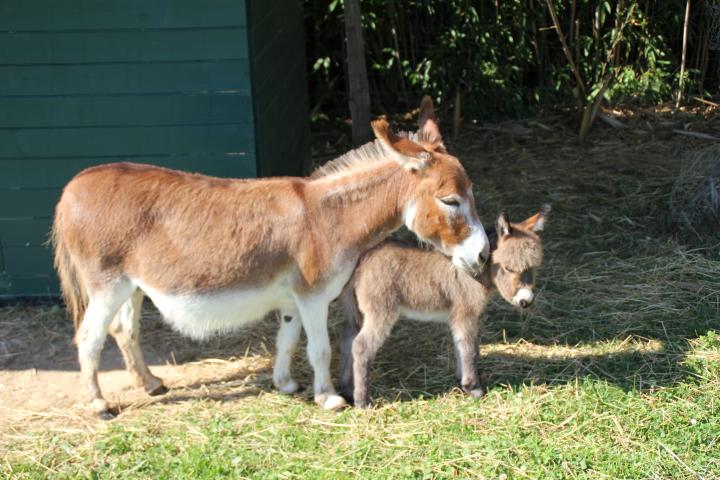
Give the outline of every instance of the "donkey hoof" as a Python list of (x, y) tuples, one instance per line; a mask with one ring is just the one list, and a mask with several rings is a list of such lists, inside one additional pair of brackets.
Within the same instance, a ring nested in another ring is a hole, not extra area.
[(165, 385), (161, 383), (158, 385), (145, 390), (149, 396), (158, 396), (166, 394), (169, 390)]
[(97, 414), (100, 420), (106, 421), (113, 420), (117, 415), (113, 411), (109, 410), (105, 410), (103, 411), (97, 413)]
[(339, 395), (335, 394), (324, 394), (322, 395), (317, 395), (315, 398), (315, 402), (322, 408), (326, 410), (338, 410), (344, 408), (348, 406), (348, 404), (344, 398)]
[(289, 379), (283, 382), (277, 382), (276, 387), (280, 393), (288, 395), (293, 394), (298, 392), (300, 388), (298, 383), (294, 379)]

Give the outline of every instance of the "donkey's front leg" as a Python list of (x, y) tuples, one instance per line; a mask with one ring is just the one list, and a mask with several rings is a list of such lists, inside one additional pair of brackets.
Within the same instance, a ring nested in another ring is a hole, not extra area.
[(330, 368), (331, 352), (327, 324), (328, 308), (329, 304), (326, 300), (314, 298), (296, 298), (302, 323), (305, 330), (308, 342), (307, 350), (309, 361), (314, 371), (314, 398), (316, 403), (325, 409), (337, 409), (347, 406), (347, 402), (335, 392), (330, 375)]
[(452, 320), (451, 327), (454, 343), (456, 359), (456, 374), (463, 391), (475, 398), (480, 398), (486, 393), (480, 382), (477, 373), (476, 365), (478, 353), (477, 330), (477, 320), (474, 318), (460, 318)]
[(302, 326), (299, 312), (296, 308), (288, 309), (285, 308), (280, 311), (280, 327), (278, 333), (276, 345), (277, 351), (275, 364), (273, 374), (273, 382), (278, 391), (285, 394), (291, 394), (296, 392), (299, 387), (298, 383), (291, 377), (291, 369), (292, 357), (297, 347)]

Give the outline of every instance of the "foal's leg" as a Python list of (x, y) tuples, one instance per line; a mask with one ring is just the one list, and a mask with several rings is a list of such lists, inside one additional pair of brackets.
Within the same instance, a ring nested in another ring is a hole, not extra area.
[(452, 332), (454, 343), (456, 358), (456, 371), (463, 391), (475, 398), (480, 398), (486, 393), (480, 383), (477, 373), (476, 364), (478, 352), (477, 331), (477, 319), (469, 317), (452, 318), (450, 327)]
[(284, 309), (280, 311), (280, 326), (277, 337), (276, 346), (277, 350), (275, 364), (273, 374), (273, 382), (275, 386), (281, 393), (290, 394), (295, 393), (298, 389), (298, 383), (291, 377), (291, 368), (292, 358), (298, 344), (302, 325), (299, 312), (296, 307), (292, 309)]
[(89, 293), (89, 302), (82, 321), (76, 334), (76, 340), (82, 380), (88, 390), (91, 409), (105, 419), (112, 418), (113, 414), (110, 410), (107, 402), (102, 396), (98, 382), (97, 374), (101, 352), (108, 332), (108, 328), (119, 308), (131, 295), (135, 287), (127, 280), (120, 280)]
[(111, 324), (109, 330), (111, 334), (115, 339), (122, 353), (127, 369), (130, 373), (136, 386), (143, 387), (150, 396), (165, 394), (168, 390), (163, 384), (162, 380), (152, 374), (146, 364), (139, 344), (140, 330), (140, 317), (143, 298), (142, 290), (136, 289), (129, 300), (123, 303)]
[(389, 335), (398, 318), (398, 314), (380, 314), (367, 312), (364, 317), (363, 325), (352, 343), (353, 378), (354, 388), (353, 394), (354, 400), (354, 405), (359, 408), (365, 408), (371, 405), (368, 394), (369, 388), (369, 368), (378, 351)]
[(347, 402), (336, 393), (331, 380), (330, 369), (331, 352), (327, 324), (329, 302), (321, 298), (309, 297), (296, 297), (302, 323), (306, 333), (308, 344), (307, 350), (310, 363), (314, 371), (314, 398), (316, 403), (325, 409), (336, 409), (346, 406)]

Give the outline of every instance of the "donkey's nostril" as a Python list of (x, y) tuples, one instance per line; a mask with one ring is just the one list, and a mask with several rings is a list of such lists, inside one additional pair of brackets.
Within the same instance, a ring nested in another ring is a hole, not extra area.
[(487, 262), (488, 258), (488, 254), (487, 254), (484, 252), (480, 252), (478, 256), (478, 262), (480, 265), (484, 265)]
[(529, 304), (527, 300), (523, 299), (522, 298), (519, 302), (521, 308), (526, 308)]

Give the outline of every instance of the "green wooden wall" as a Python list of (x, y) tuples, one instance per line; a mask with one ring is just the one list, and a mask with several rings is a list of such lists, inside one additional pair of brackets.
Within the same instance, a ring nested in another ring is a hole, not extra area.
[(96, 164), (120, 161), (143, 162), (220, 176), (243, 177), (300, 173), (309, 156), (302, 11), (302, 1), (215, 0), (1, 0), (0, 5), (0, 297), (55, 295), (58, 291), (50, 249), (45, 246), (55, 204), (63, 187), (79, 170)]

